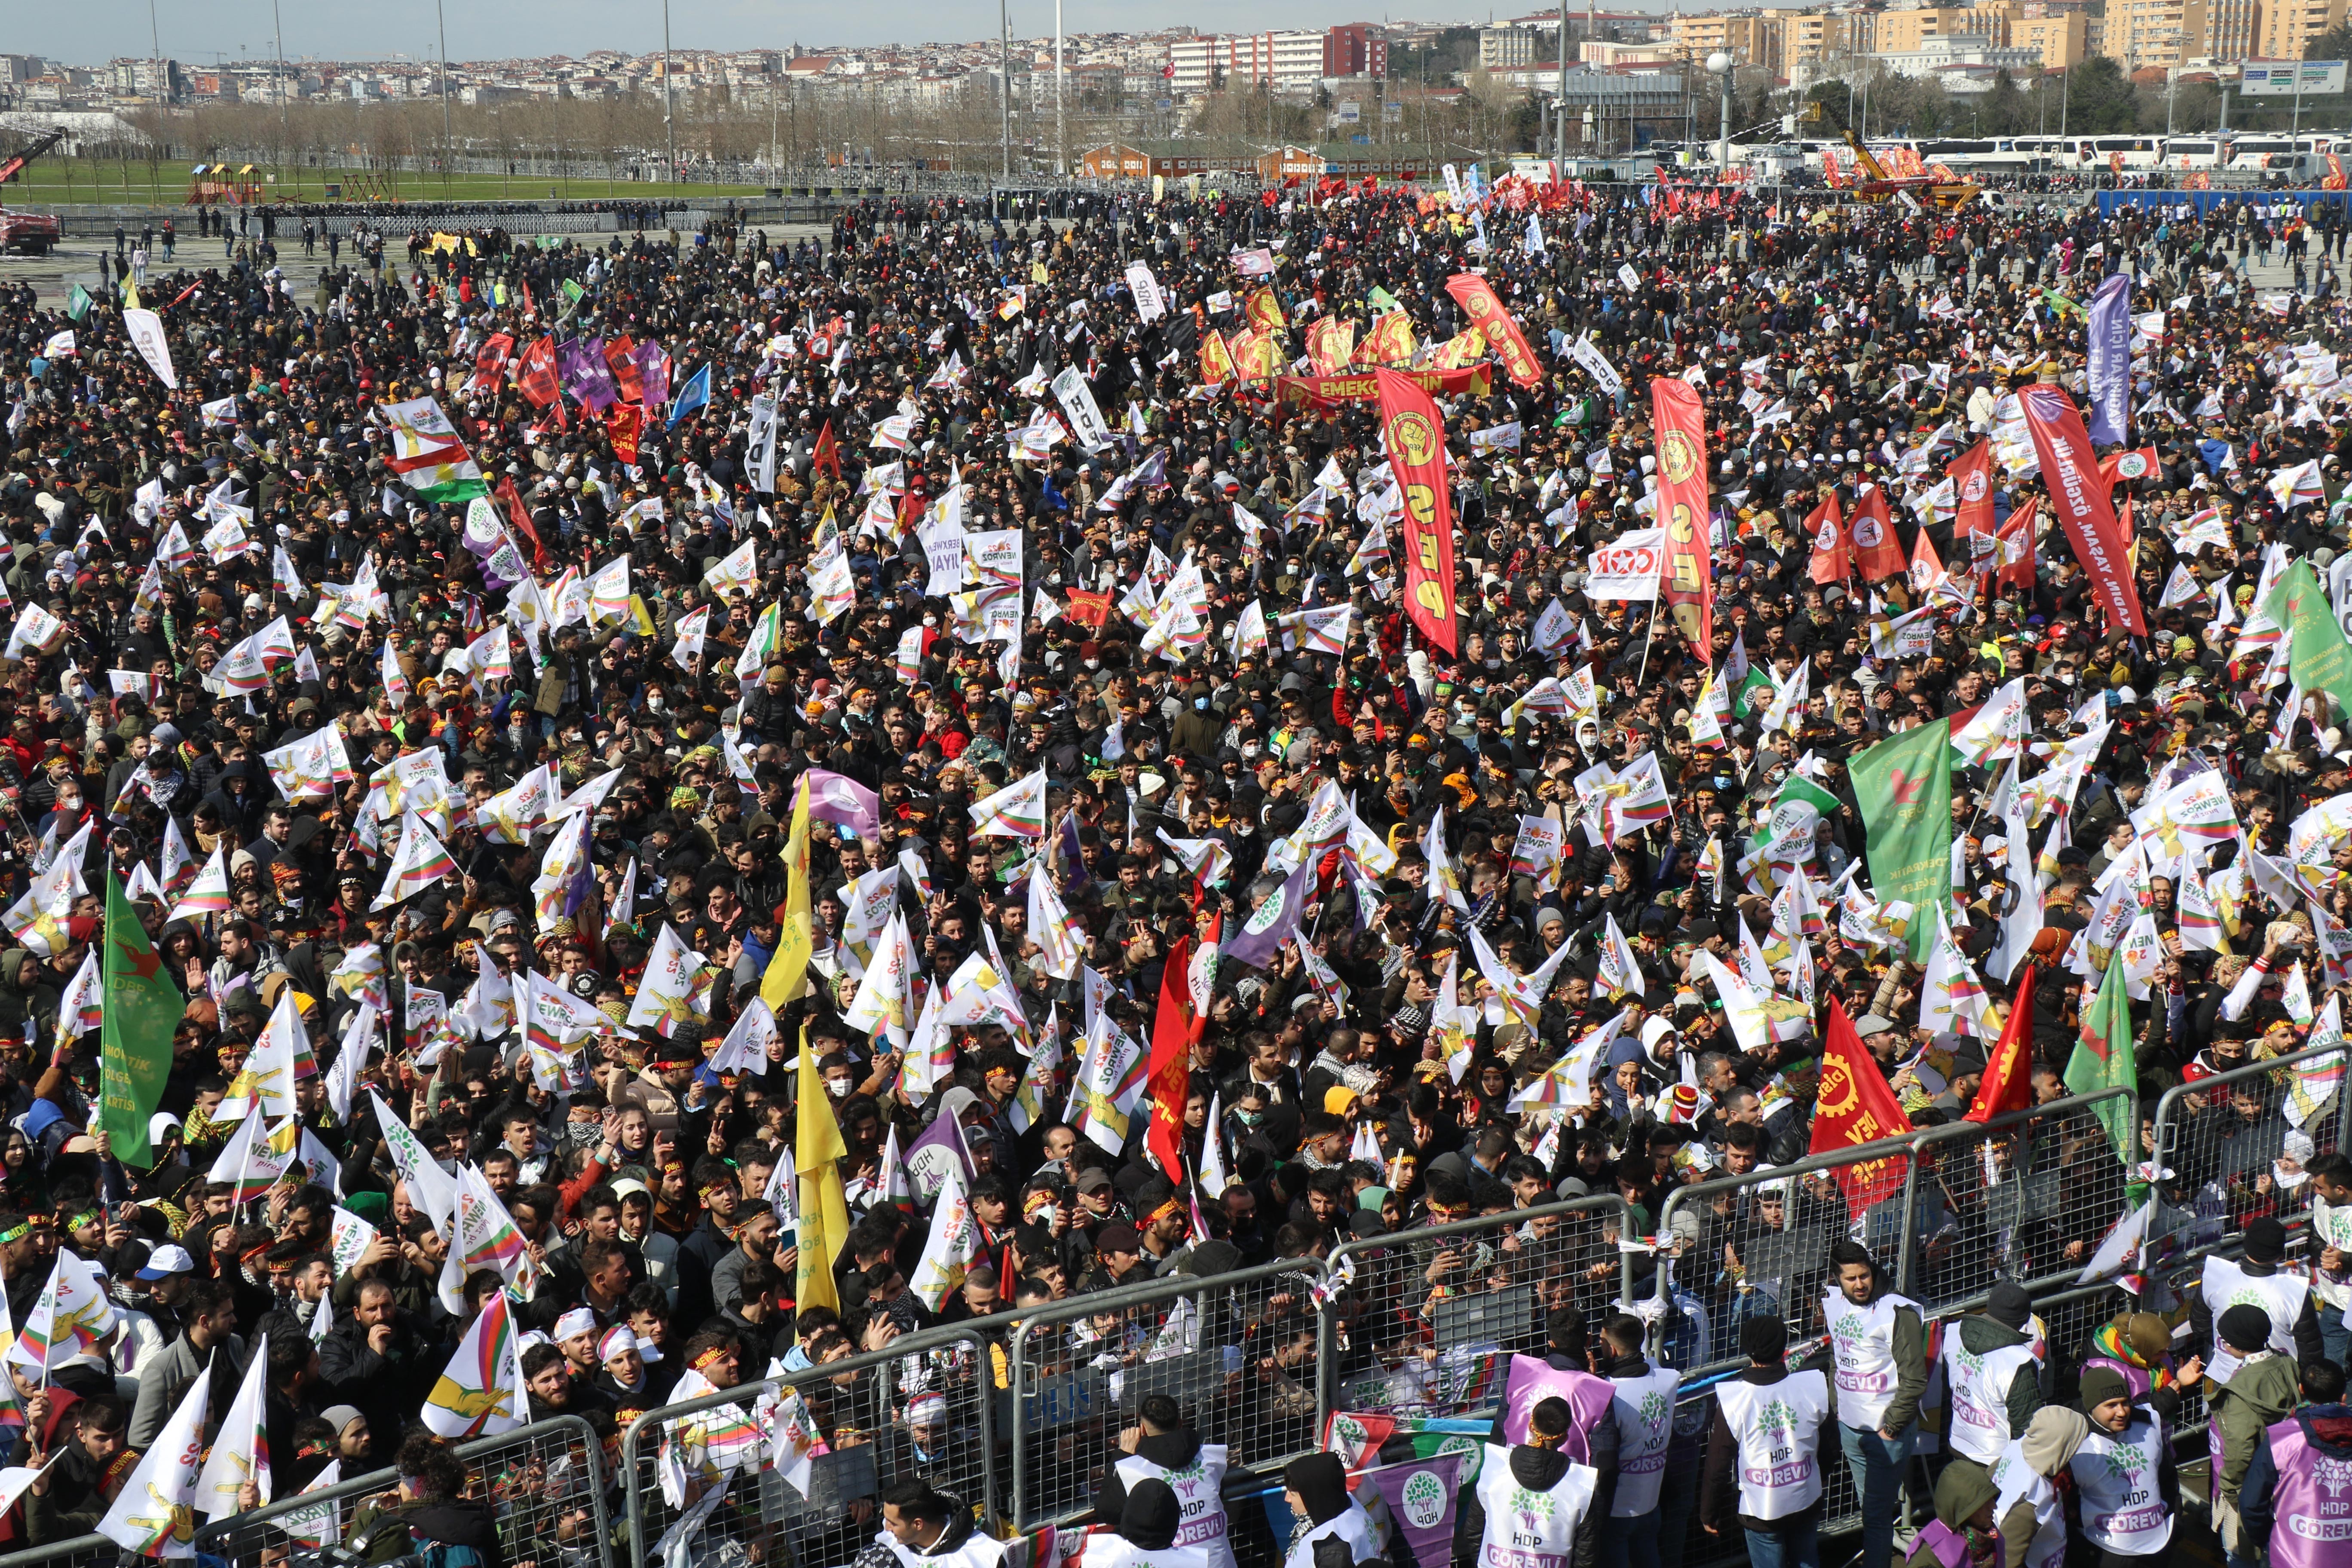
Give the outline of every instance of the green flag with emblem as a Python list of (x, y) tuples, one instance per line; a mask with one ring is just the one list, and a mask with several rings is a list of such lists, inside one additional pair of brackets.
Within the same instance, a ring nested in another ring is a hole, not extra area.
[(1882, 903), (1906, 900), (1921, 912), (1910, 926), (1910, 952), (1915, 962), (1923, 958), (1937, 924), (1926, 912), (1949, 905), (1951, 842), (1949, 720), (1944, 720), (1905, 731), (1858, 754), (1848, 766), (1865, 828), (1865, 850), (1873, 896)]
[(2260, 612), (2288, 634), (2290, 679), (2306, 691), (2326, 690), (2348, 712), (2352, 712), (2352, 654), (2328, 599), (2307, 560), (2298, 558), (2280, 577)]
[(172, 1068), (173, 1036), (185, 1004), (162, 968), (158, 955), (116, 875), (108, 871), (101, 970), (102, 993), (100, 1125), (109, 1134), (112, 1154), (123, 1163), (143, 1169), (152, 1164), (149, 1129)]
[[(2071, 1093), (2086, 1096), (2116, 1087), (2136, 1088), (2137, 1076), (2124, 963), (2119, 952), (2111, 954), (2095, 996), (2083, 1016), (2077, 1041), (2063, 1078)], [(2134, 1096), (2105, 1099), (2091, 1109), (2106, 1131), (2118, 1160), (2128, 1169), (2132, 1165), (2137, 1118)]]

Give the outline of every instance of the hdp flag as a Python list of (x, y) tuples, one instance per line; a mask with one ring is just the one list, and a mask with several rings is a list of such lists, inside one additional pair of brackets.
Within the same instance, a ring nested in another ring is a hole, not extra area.
[(837, 1162), (847, 1152), (808, 1041), (803, 1023), (797, 1074), (798, 1108), (794, 1152), (799, 1172), (800, 1203), (795, 1301), (800, 1309), (819, 1305), (839, 1310), (833, 1266), (845, 1240), (849, 1226), (845, 1191)]
[[(2083, 1016), (2077, 1042), (2063, 1076), (2066, 1088), (2075, 1095), (2089, 1095), (2109, 1088), (2137, 1086), (2137, 1067), (2124, 963), (2112, 953), (2097, 993)], [(2137, 1110), (2131, 1096), (2103, 1100), (2091, 1109), (2106, 1131), (2118, 1159), (2128, 1167), (2132, 1163)]]

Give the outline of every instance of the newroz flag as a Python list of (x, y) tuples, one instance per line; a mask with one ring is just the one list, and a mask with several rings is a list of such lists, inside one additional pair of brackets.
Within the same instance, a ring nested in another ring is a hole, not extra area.
[(1042, 838), (1045, 832), (1047, 777), (1043, 768), (967, 807), (972, 823), (971, 837), (998, 837)]
[(666, 922), (658, 933), (625, 1023), (630, 1029), (652, 1026), (667, 1039), (680, 1026), (707, 1015), (708, 1006), (699, 979), (708, 961), (704, 955), (687, 948), (674, 925)]
[(446, 847), (419, 816), (411, 811), (402, 815), (402, 832), (385, 883), (371, 905), (372, 912), (384, 910), (457, 873), (457, 865)]
[(1126, 1144), (1131, 1112), (1145, 1085), (1146, 1052), (1113, 1024), (1106, 1012), (1097, 1015), (1072, 1084), (1071, 1094), (1064, 1119), (1109, 1152), (1117, 1154)]
[(427, 397), (379, 406), (394, 448), (388, 465), (422, 500), (457, 504), (488, 493), (488, 488), (457, 433), (436, 399)]
[(136, 1556), (187, 1560), (195, 1557), (194, 1504), (205, 1448), (204, 1438), (211, 1376), (197, 1376), (163, 1427), (118, 1491), (96, 1531)]
[(241, 1510), (239, 1495), (246, 1483), (255, 1484), (263, 1505), (272, 1500), (272, 1483), (268, 1447), (264, 1437), (265, 1395), (268, 1335), (257, 1335), (250, 1350), (247, 1370), (196, 1481), (194, 1507), (211, 1521)]
[(973, 1256), (980, 1250), (981, 1239), (961, 1172), (950, 1163), (945, 1183), (936, 1201), (928, 1242), (907, 1285), (931, 1312), (938, 1312), (949, 1294), (961, 1288)]
[(512, 1324), (509, 1295), (501, 1289), (488, 1300), (426, 1400), (420, 1415), (425, 1426), (440, 1436), (456, 1439), (498, 1435), (521, 1425), (529, 1407), (520, 1362), (519, 1338)]
[(505, 1206), (475, 1166), (467, 1164), (458, 1170), (454, 1235), (439, 1279), (439, 1298), (454, 1317), (465, 1311), (465, 1281), (476, 1271), (490, 1268), (527, 1300), (534, 1291), (540, 1271)]

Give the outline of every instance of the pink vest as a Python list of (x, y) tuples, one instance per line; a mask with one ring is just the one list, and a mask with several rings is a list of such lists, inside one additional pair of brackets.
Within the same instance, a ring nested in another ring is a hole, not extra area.
[(1612, 1406), (1616, 1392), (1613, 1383), (1588, 1373), (1553, 1368), (1541, 1358), (1515, 1354), (1510, 1364), (1504, 1411), (1504, 1439), (1511, 1445), (1528, 1442), (1528, 1415), (1534, 1405), (1545, 1398), (1558, 1396), (1569, 1405), (1571, 1416), (1570, 1431), (1559, 1450), (1578, 1463), (1591, 1463), (1589, 1436), (1601, 1419), (1613, 1419)]
[(2278, 1475), (2273, 1500), (2273, 1521), (2269, 1542), (2273, 1568), (2337, 1568), (2352, 1552), (2352, 1462), (2335, 1459), (2317, 1451), (2305, 1436), (2300, 1421), (2291, 1416), (2267, 1428), (2267, 1436)]
[[(1922, 1547), (1929, 1552), (1940, 1568), (1967, 1568), (1969, 1560), (1965, 1534), (1952, 1530), (1938, 1519), (1930, 1521), (1916, 1539), (1912, 1553), (1915, 1558)], [(1999, 1533), (1996, 1530), (1990, 1532), (1995, 1540), (1995, 1563), (2005, 1562), (2005, 1555), (1999, 1544)]]
[(2151, 1386), (2150, 1374), (2147, 1370), (2106, 1356), (2094, 1355), (2083, 1359), (2081, 1370), (2102, 1368), (2114, 1372), (2125, 1380), (2136, 1403), (2145, 1398)]

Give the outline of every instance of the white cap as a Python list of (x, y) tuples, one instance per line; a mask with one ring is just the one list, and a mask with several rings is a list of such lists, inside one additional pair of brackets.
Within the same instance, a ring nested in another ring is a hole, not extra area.
[(179, 1244), (166, 1243), (153, 1248), (145, 1267), (137, 1271), (137, 1278), (152, 1281), (158, 1280), (174, 1275), (193, 1272), (195, 1267), (190, 1254)]

